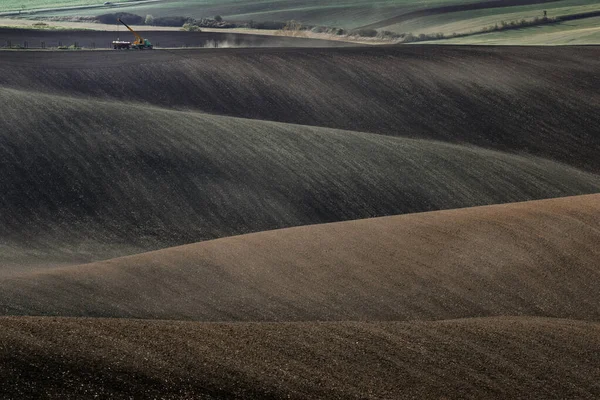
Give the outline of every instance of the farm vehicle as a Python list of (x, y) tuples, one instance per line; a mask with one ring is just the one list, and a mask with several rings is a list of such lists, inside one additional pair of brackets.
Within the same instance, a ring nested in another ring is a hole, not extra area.
[(143, 38), (135, 31), (119, 18), (118, 17), (117, 21), (122, 24), (131, 32), (132, 32), (135, 37), (134, 42), (125, 41), (117, 40), (112, 42), (113, 48), (116, 49), (129, 49), (131, 48), (140, 50), (149, 49), (153, 49), (153, 46), (149, 40)]

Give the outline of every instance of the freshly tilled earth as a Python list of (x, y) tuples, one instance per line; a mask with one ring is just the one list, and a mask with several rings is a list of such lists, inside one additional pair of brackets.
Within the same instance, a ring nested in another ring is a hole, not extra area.
[[(524, 48), (405, 46), (379, 48), (167, 50), (148, 52), (1, 52), (0, 74), (0, 313), (13, 316), (0, 318), (0, 398), (42, 398), (599, 398), (599, 334), (600, 202), (600, 193), (598, 47)], [(279, 43), (258, 37), (252, 46)], [(217, 37), (202, 34), (185, 38), (198, 41)]]
[(0, 232), (4, 240), (2, 273), (41, 267), (88, 262), (232, 235), (293, 226), (416, 212), (600, 192), (599, 140), (598, 51), (595, 47), (551, 48), (403, 47), (328, 49), (238, 49), (138, 52), (8, 52), (0, 61), (0, 103), (4, 111), (0, 123), (0, 203), (5, 211), (0, 217)]
[(0, 234), (4, 239), (0, 274), (17, 272), (25, 267), (88, 262), (227, 236), (300, 225), (600, 192), (600, 176), (550, 160), (440, 142), (218, 116), (189, 112), (178, 112), (154, 107), (42, 94), (0, 88), (0, 103), (6, 112), (0, 121), (0, 206)]
[(60, 268), (0, 278), (0, 310), (1, 314), (112, 317), (158, 319), (189, 319), (203, 321), (304, 321), (431, 320), (511, 315), (600, 320), (599, 260), (600, 256), (600, 194), (576, 197), (325, 224), (232, 237), (85, 265)]
[(90, 97), (139, 103), (232, 116), (444, 141), (548, 158), (593, 172), (600, 172), (599, 150), (600, 102), (600, 47), (541, 47), (410, 46), (328, 49), (220, 49), (141, 52), (14, 52), (0, 60), (0, 87), (86, 98)]
[[(203, 47), (209, 48), (244, 47), (258, 48), (263, 47), (309, 47), (313, 48), (324, 47), (345, 47), (353, 45), (346, 42), (295, 37), (217, 32), (186, 32), (172, 30), (174, 31), (144, 31), (139, 34), (148, 39), (157, 48), (170, 48)], [(113, 49), (112, 42), (116, 40), (131, 41), (135, 39), (125, 28), (112, 31), (80, 30), (32, 30), (0, 28), (0, 47), (9, 47), (9, 43), (13, 48), (26, 46), (30, 49), (52, 49), (61, 46), (66, 47), (76, 45), (87, 50), (102, 49)]]
[(284, 398), (361, 399), (466, 398), (490, 399), (503, 398), (526, 399), (532, 398), (557, 399), (569, 398), (594, 399), (600, 395), (597, 377), (600, 372), (600, 327), (599, 323), (543, 318), (490, 318), (408, 323), (378, 322), (239, 324), (211, 324), (173, 321), (47, 318), (0, 318), (0, 396), (7, 399), (39, 398), (44, 399), (114, 398), (209, 399), (277, 399)]

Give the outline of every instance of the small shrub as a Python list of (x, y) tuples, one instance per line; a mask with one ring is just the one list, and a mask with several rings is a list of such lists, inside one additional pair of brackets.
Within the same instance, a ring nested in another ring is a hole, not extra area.
[(324, 33), (328, 31), (328, 28), (323, 26), (316, 26), (311, 29), (311, 32), (316, 33)]
[(223, 18), (219, 15), (218, 15), (214, 17), (214, 20), (218, 22), (222, 22), (223, 20)]
[(145, 22), (144, 20), (145, 25), (153, 25), (154, 23), (154, 17), (152, 15), (148, 14), (147, 16), (146, 14)]
[(389, 31), (383, 30), (385, 31), (380, 31), (377, 36), (379, 38), (385, 40), (396, 40), (404, 36), (403, 35), (395, 32)]
[(204, 28), (222, 28), (220, 29), (229, 28), (233, 28), (237, 27), (237, 24), (225, 22), (222, 18), (220, 22), (215, 19), (209, 18), (203, 18), (199, 20), (191, 19), (187, 22)]
[(186, 23), (182, 26), (182, 30), (190, 32), (200, 32), (202, 31), (200, 27), (194, 24), (190, 23)]
[(374, 29), (361, 29), (351, 32), (354, 34), (358, 36), (365, 37), (375, 37), (378, 35), (378, 31)]
[(290, 20), (286, 24), (280, 31), (283, 35), (290, 36), (300, 36), (304, 35), (303, 28), (302, 24), (299, 22), (294, 20)]
[(403, 41), (407, 43), (414, 42), (418, 39), (411, 33), (408, 33), (404, 38), (404, 40)]

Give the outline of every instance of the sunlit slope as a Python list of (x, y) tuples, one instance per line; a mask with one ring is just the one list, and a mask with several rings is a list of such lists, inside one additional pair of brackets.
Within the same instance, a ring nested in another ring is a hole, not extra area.
[(130, 52), (14, 53), (0, 60), (0, 85), (34, 91), (124, 100), (247, 118), (262, 119), (472, 144), (493, 149), (542, 156), (595, 172), (600, 172), (600, 137), (596, 134), (600, 121), (600, 49), (593, 47), (556, 48), (500, 48), (425, 46), (347, 49), (234, 49), (141, 53)]
[(0, 12), (16, 11), (20, 10), (25, 11), (29, 11), (33, 9), (43, 9), (57, 7), (75, 7), (89, 5), (101, 5), (105, 2), (101, 0), (29, 0), (26, 2), (15, 0), (4, 0), (0, 6)]
[(517, 44), (518, 45), (537, 45), (541, 44), (558, 45), (589, 44), (600, 44), (600, 17), (569, 21), (554, 24), (502, 32), (497, 32), (444, 40), (436, 43), (453, 44), (507, 45)]
[(188, 322), (17, 317), (0, 319), (0, 369), (3, 379), (0, 395), (21, 398), (42, 394), (51, 399), (76, 398), (99, 396), (112, 398), (153, 397), (176, 399), (255, 398), (395, 398), (536, 398), (540, 399), (593, 398), (600, 396), (597, 380), (600, 364), (600, 324), (556, 319), (498, 318), (411, 323), (375, 323), (207, 324)]
[(546, 160), (441, 143), (311, 127), (171, 111), (151, 107), (42, 95), (37, 93), (0, 89), (0, 105), (4, 111), (0, 118), (0, 189), (2, 260), (6, 265), (84, 262), (225, 236), (292, 226), (414, 212), (600, 192), (600, 176)]
[[(549, 18), (592, 12), (600, 10), (598, 3), (591, 0), (563, 0), (555, 1), (533, 0), (490, 0), (463, 4), (449, 3), (425, 7), (401, 13), (369, 25), (364, 26), (361, 28), (383, 29), (401, 33), (411, 33), (415, 35), (422, 33), (442, 33), (448, 36), (454, 33), (462, 34), (472, 32), (476, 32), (496, 24), (501, 25), (502, 21), (509, 23), (513, 21), (517, 22), (523, 19), (532, 20), (536, 17), (542, 19), (544, 10)], [(520, 29), (522, 36), (527, 36), (529, 29)]]
[(523, 315), (596, 320), (600, 318), (600, 287), (596, 284), (600, 278), (600, 194), (576, 197), (327, 224), (258, 233), (206, 242), (76, 267), (61, 268), (0, 279), (0, 312), (7, 314), (121, 317), (223, 321), (393, 320), (440, 319), (508, 315)]
[[(391, 15), (395, 15), (417, 9), (447, 4), (460, 4), (477, 2), (474, 0), (382, 0), (375, 2), (364, 0), (288, 0), (284, 1), (270, 0), (265, 1), (233, 0), (207, 0), (200, 2), (193, 0), (163, 0), (159, 1), (123, 7), (120, 10), (144, 16), (149, 14), (155, 17), (176, 16), (194, 17), (198, 19), (220, 15), (229, 21), (253, 22), (266, 22), (296, 20), (304, 24), (334, 26), (350, 29), (385, 19)], [(37, 15), (48, 16), (95, 16), (115, 11), (107, 8), (85, 10), (51, 11)]]

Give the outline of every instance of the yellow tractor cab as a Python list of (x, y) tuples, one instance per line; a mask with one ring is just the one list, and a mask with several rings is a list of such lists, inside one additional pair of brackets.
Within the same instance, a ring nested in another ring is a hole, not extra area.
[(140, 50), (149, 49), (153, 49), (152, 43), (147, 39), (142, 38), (141, 36), (119, 18), (118, 17), (118, 22), (122, 24), (130, 31), (134, 34), (135, 38), (134, 42), (123, 41), (117, 40), (112, 42), (114, 49), (129, 49), (131, 48)]

